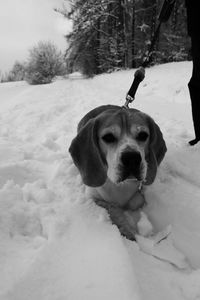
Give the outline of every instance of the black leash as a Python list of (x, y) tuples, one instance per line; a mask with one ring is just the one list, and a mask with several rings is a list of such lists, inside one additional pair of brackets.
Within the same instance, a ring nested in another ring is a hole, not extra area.
[(145, 77), (145, 70), (144, 68), (148, 66), (151, 62), (152, 61), (153, 51), (155, 44), (160, 32), (161, 24), (166, 22), (168, 21), (173, 9), (176, 0), (164, 0), (158, 18), (158, 24), (156, 28), (155, 32), (151, 40), (151, 42), (147, 51), (143, 57), (142, 62), (143, 60), (141, 67), (140, 67), (135, 71), (134, 75), (134, 79), (130, 88), (126, 96), (126, 101), (124, 105), (122, 106), (125, 108), (129, 108), (129, 104), (135, 99), (135, 95), (139, 85), (143, 80)]
[(145, 71), (144, 67), (140, 67), (135, 71), (134, 75), (134, 79), (132, 84), (126, 96), (126, 101), (123, 107), (125, 108), (129, 108), (129, 104), (132, 103), (135, 97), (136, 92), (138, 87), (141, 82), (145, 77)]

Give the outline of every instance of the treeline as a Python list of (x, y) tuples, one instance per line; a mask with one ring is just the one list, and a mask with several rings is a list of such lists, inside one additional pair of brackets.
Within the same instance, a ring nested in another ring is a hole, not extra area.
[(46, 41), (41, 41), (31, 49), (30, 48), (28, 60), (24, 62), (15, 62), (11, 70), (5, 73), (0, 73), (0, 81), (1, 83), (5, 82), (26, 80), (30, 84), (44, 84), (52, 82), (53, 78), (56, 76), (62, 76), (66, 74), (66, 65), (64, 56), (52, 42)]
[(25, 79), (26, 69), (26, 62), (22, 62), (16, 61), (13, 66), (11, 70), (3, 73), (4, 72), (0, 72), (0, 81), (1, 83), (6, 82), (16, 81), (20, 81)]
[[(65, 8), (57, 10), (66, 18), (72, 21), (73, 25), (73, 29), (71, 33), (66, 36), (67, 41), (69, 46), (66, 52), (66, 58), (69, 73), (80, 69), (85, 74), (89, 76), (100, 73), (112, 71), (117, 69), (137, 67), (141, 62), (144, 54), (148, 47), (156, 29), (158, 15), (162, 4), (162, 0), (71, 0), (70, 5), (70, 9)], [(183, 0), (177, 0), (172, 14), (169, 21), (163, 24), (161, 28), (160, 34), (155, 46), (152, 63), (158, 63), (184, 60), (188, 58), (188, 44), (185, 7)]]

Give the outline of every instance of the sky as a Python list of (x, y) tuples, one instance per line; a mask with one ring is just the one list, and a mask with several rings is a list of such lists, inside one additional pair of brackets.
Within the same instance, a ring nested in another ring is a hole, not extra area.
[(67, 4), (66, 0), (0, 0), (0, 35), (1, 39), (0, 48), (0, 70), (4, 72), (11, 69), (15, 61), (25, 61), (27, 58), (29, 53), (29, 49), (36, 45), (41, 40), (52, 41), (60, 50), (64, 51), (67, 45), (64, 36), (70, 29), (70, 23), (59, 14), (54, 11), (54, 8), (61, 8), (63, 4)]

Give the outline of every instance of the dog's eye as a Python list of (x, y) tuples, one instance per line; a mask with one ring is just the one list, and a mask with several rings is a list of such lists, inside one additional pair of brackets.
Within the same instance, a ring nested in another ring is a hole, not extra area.
[(147, 132), (143, 131), (141, 131), (137, 136), (137, 140), (143, 142), (145, 142), (147, 139), (149, 135)]
[(116, 137), (111, 133), (106, 133), (108, 134), (105, 134), (102, 138), (104, 142), (109, 143), (113, 143), (117, 141)]

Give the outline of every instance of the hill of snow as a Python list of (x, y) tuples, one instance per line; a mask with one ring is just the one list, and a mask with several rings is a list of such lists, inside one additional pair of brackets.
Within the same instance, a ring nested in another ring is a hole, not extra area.
[(187, 142), (193, 138), (193, 130), (189, 95), (187, 86), (191, 73), (192, 66), (190, 62), (182, 62), (156, 66), (146, 70), (146, 77), (139, 87), (133, 106), (152, 116), (159, 125), (166, 141), (168, 152), (160, 167), (156, 181), (146, 191), (147, 206), (145, 211), (154, 227), (154, 231), (158, 232), (171, 225), (171, 237), (174, 247), (186, 257), (188, 265), (182, 269), (141, 250), (138, 243), (127, 240), (121, 236), (116, 226), (112, 225), (105, 210), (97, 206), (84, 195), (84, 186), (68, 152), (69, 145), (76, 132), (76, 125), (86, 112), (97, 106), (104, 104), (122, 105), (133, 78), (134, 71), (124, 71), (97, 76), (92, 79), (84, 79), (79, 76), (74, 76), (46, 85), (30, 86), (24, 82), (0, 84), (0, 259), (0, 300), (123, 300), (193, 300), (200, 299), (200, 144), (193, 147), (187, 146)]

